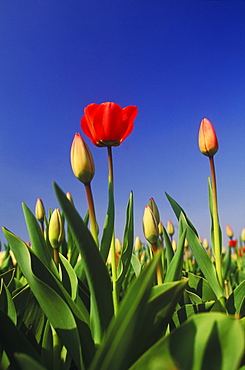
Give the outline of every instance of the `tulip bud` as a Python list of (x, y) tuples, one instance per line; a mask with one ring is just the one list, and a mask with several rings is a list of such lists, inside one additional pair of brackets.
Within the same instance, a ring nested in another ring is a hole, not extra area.
[(233, 232), (232, 228), (228, 225), (226, 225), (226, 233), (229, 238), (232, 239), (233, 235), (234, 235)]
[(186, 249), (189, 245), (188, 239), (186, 238), (185, 237), (184, 246)]
[(241, 234), (241, 239), (244, 243), (245, 241), (245, 228), (243, 228)]
[(209, 244), (207, 239), (205, 237), (203, 240), (203, 246), (206, 250), (207, 249), (209, 248)]
[(167, 222), (167, 231), (170, 236), (172, 236), (174, 233), (175, 232), (173, 224), (169, 219)]
[(143, 218), (143, 230), (145, 237), (148, 241), (151, 244), (155, 244), (158, 238), (159, 234), (158, 223), (154, 214), (152, 210), (149, 205), (145, 207)]
[(140, 251), (142, 248), (142, 244), (140, 238), (137, 236), (135, 239), (135, 251)]
[(73, 206), (74, 204), (73, 199), (71, 194), (72, 193), (68, 192), (66, 194), (67, 199), (72, 203)]
[(122, 250), (122, 246), (119, 239), (117, 238), (115, 238), (115, 248), (117, 253), (120, 253)]
[(212, 124), (207, 118), (205, 118), (201, 121), (198, 138), (199, 148), (201, 152), (205, 155), (209, 157), (212, 157), (218, 150), (218, 142), (217, 138), (216, 133)]
[(177, 244), (175, 240), (174, 239), (170, 242), (172, 243), (172, 248), (174, 252), (177, 250)]
[(158, 225), (160, 221), (160, 216), (158, 208), (153, 198), (150, 198), (150, 200), (148, 204), (148, 205), (151, 209), (155, 217), (155, 218)]
[(74, 174), (79, 180), (80, 181), (85, 184), (91, 182), (94, 176), (94, 163), (92, 155), (87, 145), (79, 133), (75, 134), (74, 139), (72, 143), (70, 156), (72, 169)]
[(41, 198), (38, 198), (36, 202), (35, 211), (35, 215), (38, 221), (42, 222), (44, 221), (45, 213), (45, 209), (42, 201)]
[(64, 236), (64, 227), (62, 218), (59, 209), (55, 209), (52, 214), (50, 219), (48, 235), (49, 235), (49, 240), (51, 245), (54, 249), (58, 249), (60, 246), (63, 240)]

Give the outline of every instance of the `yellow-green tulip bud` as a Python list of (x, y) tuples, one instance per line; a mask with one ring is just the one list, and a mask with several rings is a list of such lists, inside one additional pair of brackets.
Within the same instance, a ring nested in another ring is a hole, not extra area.
[(241, 234), (241, 239), (244, 243), (245, 241), (245, 228), (243, 228)]
[(38, 221), (42, 222), (44, 221), (45, 213), (45, 209), (42, 201), (41, 198), (38, 198), (36, 202), (35, 211), (35, 215)]
[(159, 234), (158, 223), (152, 210), (149, 205), (145, 207), (143, 218), (143, 230), (145, 237), (148, 241), (151, 244), (155, 244), (157, 241)]
[(60, 211), (59, 209), (55, 209), (52, 214), (50, 220), (48, 233), (49, 237), (49, 240), (51, 245), (54, 249), (58, 249), (60, 246), (63, 240), (64, 236), (64, 229), (63, 220), (61, 216)]
[(72, 203), (73, 206), (74, 204), (73, 199), (71, 194), (72, 193), (68, 192), (66, 194), (67, 199)]
[(117, 238), (115, 238), (115, 248), (117, 253), (121, 252), (122, 250), (122, 246), (119, 239)]
[(175, 230), (173, 224), (169, 219), (167, 222), (167, 231), (170, 236), (172, 236), (174, 234)]
[(137, 236), (135, 239), (135, 251), (140, 251), (142, 248), (142, 244), (140, 238)]
[(158, 225), (160, 221), (160, 216), (158, 208), (153, 198), (150, 198), (150, 200), (148, 204), (148, 205), (151, 209), (155, 217), (155, 218)]
[(171, 243), (172, 243), (172, 246), (174, 253), (177, 249), (177, 244), (175, 240), (173, 239)]
[(203, 240), (203, 247), (206, 249), (210, 248), (209, 247), (209, 243), (207, 239), (205, 237)]
[(75, 134), (72, 144), (70, 156), (72, 169), (74, 174), (81, 182), (85, 184), (91, 182), (94, 176), (95, 169), (94, 167), (94, 163), (92, 155), (87, 145), (80, 134), (79, 133)]
[(232, 239), (233, 235), (234, 235), (233, 232), (232, 228), (228, 225), (226, 225), (226, 233), (229, 238)]
[(188, 239), (186, 237), (185, 239), (184, 246), (186, 249), (189, 245)]
[(211, 122), (206, 118), (205, 118), (201, 121), (198, 138), (199, 148), (201, 152), (205, 155), (209, 157), (212, 157), (218, 150), (218, 142), (215, 130)]

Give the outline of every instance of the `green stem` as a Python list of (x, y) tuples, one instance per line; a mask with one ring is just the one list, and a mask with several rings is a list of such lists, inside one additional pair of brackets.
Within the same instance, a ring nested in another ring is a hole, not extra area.
[[(156, 271), (157, 277), (157, 284), (160, 285), (161, 285), (163, 281), (162, 280), (162, 274), (161, 261), (159, 261), (157, 265)], [(158, 249), (156, 243), (154, 243), (151, 245), (153, 252), (154, 256), (158, 251)]]
[(91, 184), (90, 182), (84, 184), (85, 188), (88, 206), (89, 216), (91, 233), (94, 239), (97, 246), (98, 246), (98, 230), (96, 218), (95, 214), (95, 210), (92, 192), (91, 188)]
[[(118, 301), (117, 282), (116, 284), (117, 277), (116, 260), (115, 241), (115, 237), (114, 230), (112, 234), (111, 247), (111, 259), (112, 275), (113, 293), (112, 291), (113, 297), (114, 313), (116, 316), (118, 309)], [(109, 183), (112, 185), (113, 203), (114, 201), (114, 180), (113, 167), (112, 152), (112, 148), (113, 147), (109, 146), (107, 147), (108, 153), (108, 172), (109, 170), (108, 179)]]
[(58, 270), (59, 266), (59, 248), (54, 248), (53, 251), (53, 257), (55, 264)]
[(213, 215), (213, 220), (214, 242), (214, 249), (215, 261), (217, 276), (221, 287), (223, 288), (222, 266), (221, 255), (221, 245), (219, 227), (218, 209), (217, 200), (217, 193), (216, 178), (214, 162), (214, 158), (213, 157), (209, 157), (210, 161), (211, 181), (212, 189), (212, 193)]

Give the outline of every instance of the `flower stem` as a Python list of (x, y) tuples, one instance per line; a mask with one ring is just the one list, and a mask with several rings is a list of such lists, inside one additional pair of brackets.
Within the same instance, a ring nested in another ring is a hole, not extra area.
[(54, 248), (53, 251), (53, 256), (54, 262), (58, 270), (59, 266), (59, 248)]
[(88, 206), (89, 215), (90, 225), (91, 232), (97, 246), (98, 246), (98, 231), (94, 204), (93, 197), (92, 193), (91, 184), (90, 182), (84, 184), (85, 188)]
[(219, 227), (218, 209), (217, 200), (217, 195), (216, 176), (215, 171), (214, 160), (213, 156), (209, 157), (210, 161), (211, 181), (212, 189), (212, 193), (213, 215), (213, 221), (214, 243), (214, 248), (213, 248), (215, 259), (216, 270), (218, 279), (221, 287), (223, 288), (222, 268), (221, 253), (221, 245)]
[[(111, 247), (111, 259), (112, 275), (113, 293), (112, 291), (113, 297), (114, 313), (116, 316), (118, 309), (118, 296), (116, 280), (117, 280), (116, 260), (115, 241), (115, 237), (114, 230), (112, 234)], [(109, 184), (113, 185), (112, 186), (113, 200), (114, 203), (114, 178), (113, 167), (112, 152), (112, 148), (113, 147), (109, 146), (107, 147), (108, 153), (108, 169), (109, 173), (108, 174), (108, 178)]]
[[(157, 265), (156, 271), (157, 277), (157, 284), (160, 285), (162, 284), (162, 274), (161, 261), (159, 261)], [(155, 255), (157, 253), (158, 249), (156, 243), (154, 243), (150, 246), (152, 246), (153, 254)]]

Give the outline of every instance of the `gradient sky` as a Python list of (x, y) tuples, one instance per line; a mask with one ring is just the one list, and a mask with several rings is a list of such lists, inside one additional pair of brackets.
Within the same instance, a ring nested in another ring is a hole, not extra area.
[[(76, 206), (83, 217), (87, 208), (83, 185), (73, 175), (70, 164), (70, 148), (75, 132), (81, 132), (80, 121), (85, 105), (113, 101), (123, 106), (136, 105), (139, 111), (133, 132), (120, 147), (114, 148), (116, 219), (116, 236), (122, 239), (125, 217), (125, 211), (130, 190), (134, 191), (135, 219), (135, 235), (142, 237), (142, 215), (150, 197), (154, 198), (159, 208), (163, 225), (170, 219), (177, 225), (176, 219), (164, 193), (169, 193), (184, 209), (201, 236), (210, 239), (210, 220), (208, 208), (207, 179), (209, 175), (209, 160), (198, 150), (197, 137), (200, 122), (205, 116), (214, 124), (219, 142), (219, 150), (215, 157), (218, 191), (220, 219), (226, 245), (225, 225), (230, 223), (237, 237), (245, 226), (245, 154), (245, 0), (218, 0), (124, 0), (120, 1), (66, 0), (0, 0), (0, 119), (1, 125), (0, 148), (0, 224), (6, 227), (24, 240), (29, 240), (22, 211), (21, 202), (25, 203), (34, 211), (37, 197), (41, 197), (47, 209), (59, 207), (51, 184), (54, 179), (65, 192), (71, 191)], [(96, 173), (92, 186), (99, 224), (102, 229), (107, 206), (107, 152), (105, 148), (97, 148), (84, 136), (93, 154), (96, 168)], [(0, 239), (4, 242), (4, 237), (1, 232)]]

